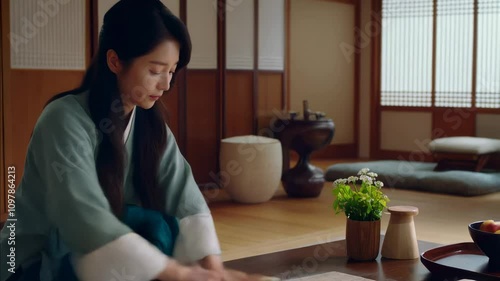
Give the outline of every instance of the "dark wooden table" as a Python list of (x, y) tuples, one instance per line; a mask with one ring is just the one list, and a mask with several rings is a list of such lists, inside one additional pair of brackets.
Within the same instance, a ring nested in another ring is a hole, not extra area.
[[(226, 267), (250, 273), (256, 273), (265, 275), (278, 277), (283, 280), (300, 277), (335, 271), (358, 276), (374, 280), (397, 281), (444, 281), (437, 276), (432, 276), (419, 259), (409, 260), (394, 260), (382, 258), (380, 255), (375, 261), (367, 262), (356, 262), (348, 260), (345, 253), (345, 240), (327, 243), (251, 257), (225, 262)], [(440, 246), (434, 243), (418, 241), (419, 249), (421, 253), (427, 250)]]

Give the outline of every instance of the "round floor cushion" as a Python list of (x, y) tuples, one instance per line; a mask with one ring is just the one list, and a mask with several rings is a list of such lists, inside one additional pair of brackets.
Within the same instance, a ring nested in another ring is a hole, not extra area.
[(384, 181), (384, 186), (392, 188), (416, 190), (429, 192), (467, 196), (473, 196), (482, 195), (495, 192), (500, 192), (500, 172), (490, 171), (476, 172), (455, 170), (445, 171), (433, 171), (437, 163), (431, 163), (408, 161), (386, 160), (351, 163), (341, 163), (330, 166), (327, 170), (325, 175), (325, 179), (332, 182), (340, 178), (346, 178), (356, 174), (361, 168), (368, 168), (372, 171), (378, 174), (378, 180)]

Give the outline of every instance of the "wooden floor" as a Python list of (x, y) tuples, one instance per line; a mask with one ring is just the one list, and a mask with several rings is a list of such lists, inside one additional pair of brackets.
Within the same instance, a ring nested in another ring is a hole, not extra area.
[[(206, 193), (215, 223), (223, 252), (224, 261), (250, 256), (309, 245), (329, 241), (343, 239), (345, 235), (345, 217), (342, 213), (336, 216), (332, 208), (333, 197), (331, 191), (333, 185), (327, 181), (321, 194), (318, 198), (306, 199), (298, 199), (288, 198), (282, 187), (270, 201), (259, 204), (241, 204), (232, 202), (226, 193), (222, 190), (211, 191)], [(466, 197), (384, 188), (384, 192), (391, 198), (390, 206), (399, 205), (409, 205), (418, 207), (420, 212), (415, 218), (415, 225), (418, 239), (444, 244), (472, 241), (468, 233), (467, 225), (473, 221), (489, 219), (500, 220), (500, 193), (474, 197)], [(382, 218), (382, 233), (385, 233), (390, 215), (385, 213)], [(323, 160), (312, 163), (324, 169), (334, 162)]]

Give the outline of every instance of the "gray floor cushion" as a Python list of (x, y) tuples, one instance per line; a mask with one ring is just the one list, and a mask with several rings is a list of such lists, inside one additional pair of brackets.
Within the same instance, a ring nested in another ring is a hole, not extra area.
[(389, 160), (352, 163), (342, 163), (333, 165), (328, 168), (325, 174), (326, 181), (333, 181), (339, 178), (346, 178), (356, 174), (361, 168), (368, 168), (379, 175), (378, 180), (384, 182), (384, 186), (402, 189), (407, 189), (466, 196), (473, 196), (482, 195), (495, 192), (500, 192), (500, 172), (496, 171), (473, 172), (456, 170), (450, 171), (432, 171), (437, 163), (429, 163)]

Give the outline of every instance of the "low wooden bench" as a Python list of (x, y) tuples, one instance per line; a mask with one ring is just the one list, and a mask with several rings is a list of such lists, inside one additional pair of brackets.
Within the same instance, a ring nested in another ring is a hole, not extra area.
[(434, 170), (439, 171), (456, 169), (463, 170), (481, 171), (487, 163), (491, 156), (496, 154), (500, 154), (500, 140), (488, 138), (472, 137), (467, 137), (448, 137), (436, 139), (429, 143), (429, 148), (438, 164)]

